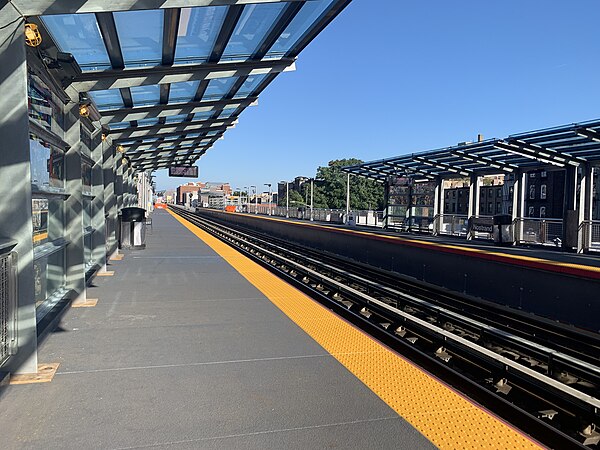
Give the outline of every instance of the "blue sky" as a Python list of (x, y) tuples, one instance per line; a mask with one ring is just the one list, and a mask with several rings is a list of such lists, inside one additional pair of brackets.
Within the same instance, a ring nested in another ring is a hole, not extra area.
[[(235, 129), (229, 131), (199, 161), (201, 181), (226, 181), (237, 187), (274, 183), (300, 175), (313, 176), (317, 167), (335, 159), (353, 157), (369, 160), (442, 147), (473, 139), (480, 133), (486, 138), (501, 137), (518, 132), (599, 118), (600, 41), (597, 30), (600, 2), (593, 0), (560, 1), (556, 0), (453, 1), (354, 0), (338, 18), (300, 55), (295, 72), (281, 74), (261, 95), (258, 106), (247, 108)], [(187, 180), (167, 177), (166, 171), (158, 171), (158, 189), (172, 188)]]

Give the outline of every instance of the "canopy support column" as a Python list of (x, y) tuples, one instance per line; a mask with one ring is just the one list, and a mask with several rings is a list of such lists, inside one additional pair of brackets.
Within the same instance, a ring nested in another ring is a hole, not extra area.
[[(0, 370), (15, 373), (37, 373), (37, 333), (35, 295), (34, 291), (32, 203), (30, 160), (26, 53), (23, 22), (21, 16), (11, 3), (0, 2), (0, 93), (0, 110), (4, 112), (0, 117), (0, 140), (2, 147), (0, 154), (0, 197), (5, 200), (0, 202), (0, 256), (12, 251), (17, 253), (16, 268), (16, 286), (17, 298), (10, 302), (9, 314), (17, 319), (9, 324), (9, 357)], [(0, 357), (0, 364), (4, 358)]]
[(444, 208), (444, 195), (443, 178), (439, 177), (436, 180), (436, 185), (434, 193), (434, 222), (433, 235), (439, 235), (440, 233), (443, 220)]
[(591, 246), (591, 232), (592, 208), (593, 186), (593, 167), (589, 164), (582, 165), (582, 176), (580, 188), (579, 208), (578, 221), (579, 225), (578, 232), (578, 242), (577, 251), (582, 252), (587, 251)]
[(577, 166), (567, 165), (565, 168), (565, 183), (564, 198), (563, 219), (562, 242), (562, 248), (565, 250), (572, 250), (577, 248), (578, 222), (578, 213), (576, 209), (577, 189)]
[[(474, 174), (470, 176), (469, 199), (468, 215), (469, 219), (471, 219), (478, 215), (480, 206), (480, 177)], [(467, 235), (467, 239), (472, 239), (473, 237), (472, 233), (469, 232)]]

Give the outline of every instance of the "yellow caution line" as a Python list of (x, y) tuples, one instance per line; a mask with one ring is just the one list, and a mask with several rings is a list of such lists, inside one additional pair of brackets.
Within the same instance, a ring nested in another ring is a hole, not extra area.
[(209, 246), (258, 289), (276, 306), (394, 410), (440, 449), (484, 448), (489, 449), (527, 449), (540, 447), (530, 439), (451, 389), (394, 352), (357, 329), (244, 255), (175, 214), (168, 211), (184, 226)]

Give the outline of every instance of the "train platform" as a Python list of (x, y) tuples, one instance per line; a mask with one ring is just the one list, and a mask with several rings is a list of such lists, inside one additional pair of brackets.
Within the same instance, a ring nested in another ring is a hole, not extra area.
[(246, 212), (248, 216), (271, 220), (293, 223), (303, 226), (318, 227), (375, 238), (383, 237), (391, 242), (401, 243), (410, 246), (419, 246), (440, 251), (467, 255), (476, 258), (498, 260), (545, 270), (563, 272), (572, 270), (575, 275), (600, 279), (600, 253), (573, 253), (563, 251), (560, 247), (556, 247), (536, 245), (504, 246), (482, 239), (467, 240), (466, 238), (457, 236), (423, 234), (396, 230), (385, 230), (380, 228), (363, 226), (352, 226), (330, 223), (252, 214)]
[(96, 277), (87, 295), (99, 299), (95, 306), (71, 308), (40, 349), (40, 362), (60, 365), (49, 382), (5, 386), (1, 399), (0, 420), (8, 425), (0, 435), (0, 448), (259, 448), (536, 448), (536, 443), (383, 346), (241, 254), (167, 211), (156, 211), (146, 250), (125, 252), (122, 259), (111, 262), (109, 276)]

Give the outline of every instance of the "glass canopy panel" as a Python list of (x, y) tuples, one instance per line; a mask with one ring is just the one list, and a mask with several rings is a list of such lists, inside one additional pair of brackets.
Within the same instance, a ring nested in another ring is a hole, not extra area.
[(41, 18), (44, 24), (53, 38), (60, 51), (73, 54), (82, 71), (86, 71), (103, 70), (112, 67), (94, 15), (92, 14), (69, 14), (67, 15), (61, 15), (45, 16)]
[(238, 108), (225, 108), (221, 113), (218, 118), (221, 119), (223, 119), (230, 118), (234, 113), (237, 109)]
[(195, 113), (193, 117), (193, 120), (196, 121), (200, 120), (204, 120), (208, 119), (212, 117), (214, 113), (214, 111), (210, 110), (212, 111), (207, 111)]
[(146, 85), (144, 86), (136, 86), (130, 88), (134, 106), (155, 105), (159, 104), (160, 94), (160, 89), (159, 85)]
[(231, 89), (237, 80), (238, 77), (231, 77), (227, 78), (220, 78), (212, 79), (209, 83), (203, 97), (203, 100), (221, 100)]
[(302, 8), (268, 52), (266, 57), (282, 57), (286, 55), (314, 25), (323, 14), (329, 10), (334, 2), (334, 0), (320, 0), (305, 2)]
[(241, 98), (250, 96), (256, 89), (265, 79), (267, 76), (265, 73), (260, 75), (253, 75), (248, 77), (242, 86), (237, 92), (233, 98)]
[(277, 3), (251, 4), (246, 6), (226, 47), (222, 59), (230, 60), (245, 59), (249, 58), (257, 49), (276, 21), (279, 15), (286, 5), (285, 1)]
[(110, 131), (111, 130), (117, 130), (127, 128), (131, 126), (130, 122), (119, 122), (121, 123), (117, 123), (109, 124)]
[(169, 99), (169, 103), (173, 103), (188, 102), (192, 101), (195, 95), (199, 85), (200, 81), (193, 81), (189, 82), (184, 82), (172, 83), (170, 87)]
[(94, 100), (99, 111), (120, 108), (124, 108), (122, 97), (118, 89), (111, 89), (109, 90), (92, 91), (87, 94)]
[(137, 120), (138, 126), (149, 126), (158, 124), (159, 120), (158, 118), (148, 118), (146, 119)]
[(228, 7), (226, 6), (210, 7), (182, 8), (181, 11), (177, 42), (175, 54), (175, 64), (190, 63), (198, 63), (205, 62), (210, 55), (223, 23)]
[(161, 64), (162, 58), (163, 14), (163, 10), (133, 11), (115, 12), (114, 17), (124, 61), (126, 67), (136, 67)]
[(179, 115), (167, 116), (165, 122), (168, 123), (180, 123), (184, 121), (187, 117), (189, 115), (185, 114), (181, 114)]

